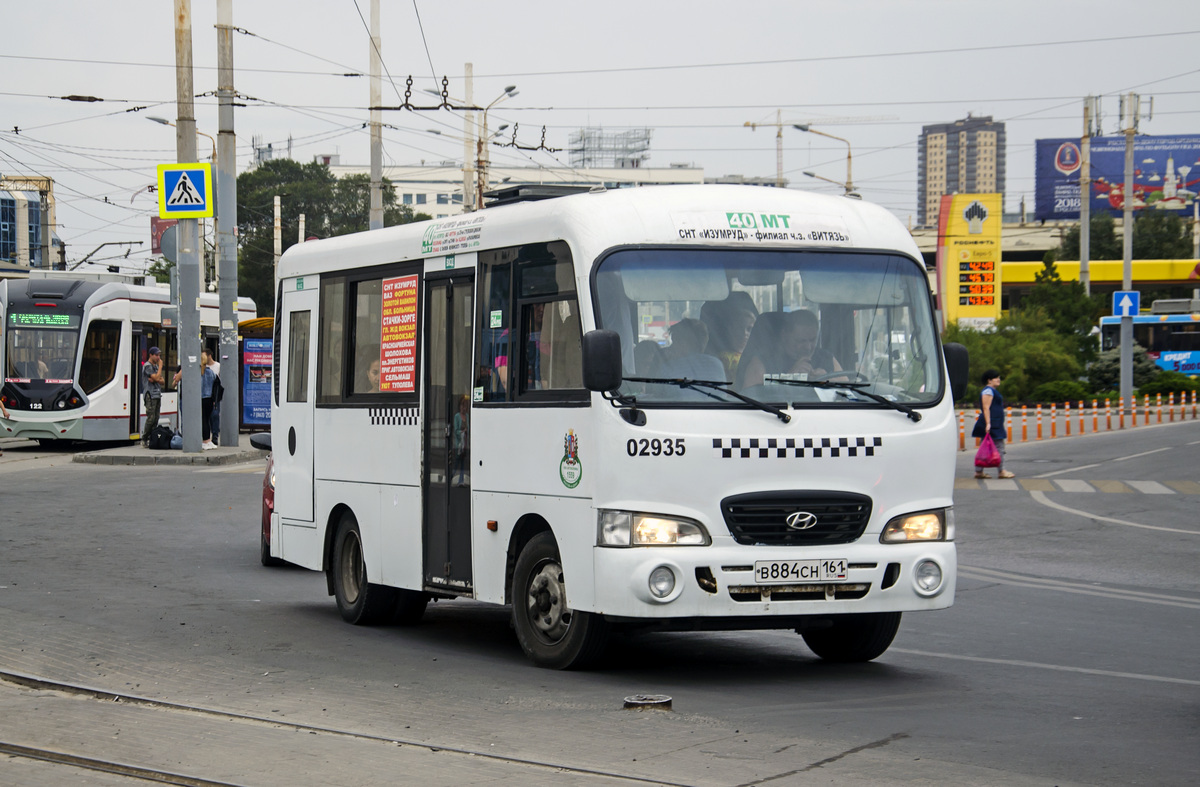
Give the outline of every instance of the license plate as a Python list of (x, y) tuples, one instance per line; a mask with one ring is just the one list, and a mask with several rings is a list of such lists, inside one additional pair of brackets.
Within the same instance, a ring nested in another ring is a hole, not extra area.
[(779, 560), (769, 561), (756, 561), (754, 567), (755, 583), (763, 584), (844, 581), (847, 577), (847, 561), (843, 559), (824, 559), (820, 560), (792, 561)]

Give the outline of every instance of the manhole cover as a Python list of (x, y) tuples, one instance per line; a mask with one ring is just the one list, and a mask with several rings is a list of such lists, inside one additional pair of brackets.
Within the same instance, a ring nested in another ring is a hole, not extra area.
[(629, 709), (651, 709), (672, 710), (672, 698), (667, 695), (639, 694), (635, 694), (624, 699), (624, 708)]

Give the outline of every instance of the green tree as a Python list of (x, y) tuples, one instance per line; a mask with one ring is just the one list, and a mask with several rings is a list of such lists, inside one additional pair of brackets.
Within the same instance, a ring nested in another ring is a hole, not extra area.
[[(1105, 211), (1092, 213), (1089, 224), (1091, 229), (1090, 235), (1089, 260), (1115, 260), (1123, 258), (1123, 241), (1116, 233), (1113, 215)], [(1057, 255), (1058, 259), (1075, 261), (1080, 259), (1080, 224), (1069, 228), (1062, 241)]]
[(1162, 211), (1145, 211), (1136, 218), (1134, 226), (1133, 247), (1133, 259), (1190, 259), (1192, 255), (1192, 243), (1187, 225), (1178, 215)]
[(1021, 308), (1039, 310), (1048, 317), (1053, 331), (1074, 341), (1077, 357), (1084, 363), (1094, 358), (1098, 347), (1097, 337), (1091, 333), (1099, 318), (1105, 313), (1106, 303), (1100, 295), (1088, 296), (1082, 283), (1078, 281), (1064, 281), (1059, 274), (1052, 255), (1047, 255), (1043, 270), (1035, 275), (1035, 283), (1028, 294), (1021, 302)]
[(980, 331), (951, 324), (944, 333), (944, 341), (961, 343), (967, 347), (970, 357), (970, 376), (966, 401), (975, 402), (982, 387), (980, 377), (985, 369), (993, 368), (999, 370), (1002, 378), (1001, 393), (1012, 403), (1030, 399), (1034, 389), (1047, 382), (1078, 379), (1083, 369), (1074, 337), (1062, 335), (1053, 329), (1050, 319), (1041, 309), (1027, 309), (1022, 311), (1012, 311), (997, 321), (993, 330)]
[(170, 280), (170, 271), (175, 267), (175, 263), (169, 261), (164, 258), (157, 259), (146, 269), (147, 273), (153, 276), (158, 283), (168, 283)]
[[(1096, 392), (1118, 388), (1120, 379), (1120, 348), (1114, 348), (1100, 353), (1097, 359), (1088, 368), (1088, 380)], [(1157, 377), (1161, 371), (1154, 360), (1149, 357), (1145, 348), (1135, 343), (1133, 347), (1133, 387), (1138, 388), (1149, 383)]]
[[(325, 238), (365, 230), (369, 228), (369, 177), (365, 175), (349, 176), (340, 180), (330, 172), (326, 164), (314, 162), (304, 164), (288, 159), (277, 159), (268, 161), (238, 176), (239, 292), (254, 298), (260, 315), (272, 315), (274, 306), (274, 196), (281, 197), (281, 231), (283, 252), (298, 242), (299, 215), (305, 215), (305, 235)], [(384, 224), (390, 226), (431, 218), (424, 214), (414, 215), (409, 207), (396, 204), (395, 188), (385, 180), (383, 186)]]
[[(1186, 223), (1175, 213), (1148, 210), (1137, 215), (1134, 222), (1133, 247), (1133, 259), (1189, 259), (1192, 255), (1192, 244)], [(1113, 215), (1105, 210), (1092, 215), (1089, 223), (1091, 228), (1089, 254), (1090, 260), (1120, 260), (1124, 257), (1123, 240), (1116, 232)], [(1080, 237), (1079, 226), (1074, 226), (1068, 230), (1061, 243), (1056, 259), (1075, 261), (1080, 259), (1079, 243)]]

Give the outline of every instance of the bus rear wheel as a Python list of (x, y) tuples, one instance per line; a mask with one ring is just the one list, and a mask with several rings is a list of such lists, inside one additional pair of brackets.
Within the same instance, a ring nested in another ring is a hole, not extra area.
[(345, 621), (358, 625), (373, 625), (390, 621), (397, 603), (397, 595), (394, 589), (368, 582), (360, 531), (355, 517), (348, 512), (341, 517), (335, 537), (330, 569), (336, 602), (340, 613)]
[(511, 590), (514, 624), (518, 640), (526, 655), (538, 666), (555, 669), (581, 668), (595, 662), (603, 653), (608, 637), (608, 625), (600, 616), (589, 613), (572, 611), (567, 605), (564, 574), (553, 534), (545, 531), (536, 535), (525, 545), (516, 561)]
[(897, 633), (901, 619), (901, 612), (841, 615), (834, 617), (832, 627), (800, 631), (805, 643), (817, 656), (827, 661), (842, 663), (865, 662), (875, 659), (887, 650)]

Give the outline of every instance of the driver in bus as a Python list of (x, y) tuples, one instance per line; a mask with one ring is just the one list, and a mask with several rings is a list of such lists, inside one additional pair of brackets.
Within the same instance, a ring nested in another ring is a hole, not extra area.
[(807, 310), (795, 310), (784, 315), (779, 340), (774, 347), (767, 347), (765, 352), (755, 355), (746, 362), (744, 381), (746, 387), (761, 384), (765, 375), (790, 375), (802, 380), (818, 380), (842, 370), (842, 366), (830, 352), (818, 346), (819, 322), (816, 314)]

